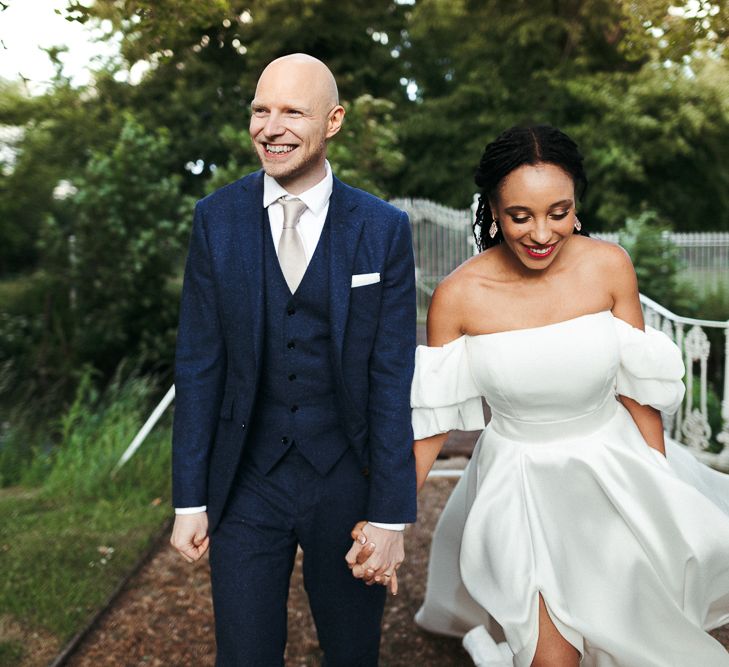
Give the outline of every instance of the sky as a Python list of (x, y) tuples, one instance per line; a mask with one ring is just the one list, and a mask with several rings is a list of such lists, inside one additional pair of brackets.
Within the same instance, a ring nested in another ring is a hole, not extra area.
[(0, 13), (0, 77), (16, 81), (20, 74), (28, 80), (29, 91), (35, 93), (42, 92), (53, 75), (53, 68), (48, 57), (41, 47), (66, 45), (70, 52), (61, 56), (65, 74), (71, 76), (74, 84), (81, 85), (89, 82), (89, 65), (98, 57), (113, 57), (119, 49), (116, 45), (95, 41), (101, 34), (101, 30), (88, 28), (76, 22), (69, 22), (53, 11), (67, 7), (67, 0), (2, 0), (9, 7)]

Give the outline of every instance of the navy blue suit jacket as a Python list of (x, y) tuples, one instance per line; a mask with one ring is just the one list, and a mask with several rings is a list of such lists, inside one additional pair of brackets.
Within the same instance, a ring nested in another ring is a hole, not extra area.
[[(207, 505), (211, 533), (222, 514), (245, 444), (259, 382), (264, 333), (263, 234), (271, 232), (264, 226), (263, 171), (255, 172), (215, 192), (197, 203), (183, 287), (175, 367), (176, 402), (173, 435), (173, 503), (177, 508)], [(409, 223), (406, 214), (370, 194), (348, 186), (335, 178), (328, 213), (330, 228), (330, 295), (331, 359), (342, 426), (369, 479), (370, 493), (366, 520), (397, 523), (414, 521), (417, 512), (409, 397), (414, 361), (416, 315), (413, 253)], [(352, 274), (380, 273), (380, 282), (351, 288)]]

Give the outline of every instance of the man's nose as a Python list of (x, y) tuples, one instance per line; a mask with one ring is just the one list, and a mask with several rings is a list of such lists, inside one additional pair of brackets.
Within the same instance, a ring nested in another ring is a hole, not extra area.
[(268, 117), (263, 129), (264, 133), (267, 137), (271, 137), (278, 136), (284, 133), (285, 129), (281, 121), (281, 116), (276, 112), (271, 112)]

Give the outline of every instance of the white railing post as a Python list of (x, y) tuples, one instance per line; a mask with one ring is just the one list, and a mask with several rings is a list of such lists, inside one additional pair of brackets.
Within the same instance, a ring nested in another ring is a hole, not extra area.
[(717, 441), (723, 445), (722, 455), (721, 457), (727, 469), (729, 469), (729, 322), (727, 320), (725, 334), (724, 367), (724, 376), (722, 400), (721, 402), (722, 428), (721, 432), (717, 436)]

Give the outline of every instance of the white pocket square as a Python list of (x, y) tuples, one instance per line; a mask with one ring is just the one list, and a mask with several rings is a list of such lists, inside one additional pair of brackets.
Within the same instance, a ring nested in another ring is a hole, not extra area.
[(372, 284), (376, 283), (380, 281), (380, 274), (377, 272), (373, 273), (357, 274), (352, 275), (351, 287), (353, 288)]

